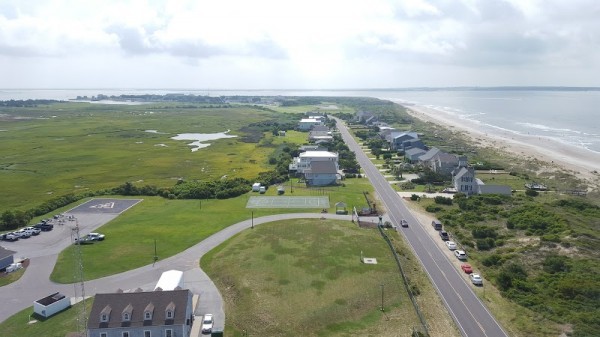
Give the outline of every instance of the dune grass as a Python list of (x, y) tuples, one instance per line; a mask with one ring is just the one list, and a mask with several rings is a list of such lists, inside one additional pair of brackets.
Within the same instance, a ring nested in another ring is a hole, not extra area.
[[(258, 226), (252, 231), (244, 231), (203, 257), (201, 266), (218, 286), (224, 298), (227, 318), (226, 334), (240, 337), (244, 330), (251, 336), (344, 336), (364, 334), (382, 336), (396, 336), (400, 333), (408, 335), (412, 328), (420, 324), (410, 303), (406, 298), (406, 293), (389, 249), (376, 230), (360, 229), (350, 222), (308, 219), (276, 222)], [(360, 262), (361, 250), (366, 257), (377, 257), (378, 265), (367, 265)], [(385, 310), (381, 311), (382, 287)]]

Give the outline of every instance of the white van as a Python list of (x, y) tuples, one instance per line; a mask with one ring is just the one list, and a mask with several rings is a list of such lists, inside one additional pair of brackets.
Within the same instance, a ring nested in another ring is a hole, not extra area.
[(266, 191), (266, 187), (264, 186), (260, 186), (259, 191), (260, 194), (264, 194)]

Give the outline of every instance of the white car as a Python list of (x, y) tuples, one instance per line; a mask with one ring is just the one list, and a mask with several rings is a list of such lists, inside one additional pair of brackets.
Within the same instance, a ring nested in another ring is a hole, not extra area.
[(456, 250), (457, 248), (457, 246), (455, 242), (453, 241), (445, 241), (446, 245), (448, 248), (448, 249), (452, 250)]
[(213, 315), (211, 314), (205, 314), (203, 318), (201, 331), (202, 331), (203, 335), (205, 333), (211, 333), (213, 326), (214, 321), (213, 319)]
[(479, 274), (473, 273), (469, 275), (471, 276), (470, 277), (471, 281), (474, 285), (483, 285), (483, 281), (482, 277)]
[(466, 255), (465, 251), (461, 250), (456, 250), (455, 249), (454, 254), (459, 260), (465, 260), (467, 259), (467, 255)]
[(88, 240), (93, 241), (101, 241), (105, 239), (105, 235), (104, 234), (96, 233), (92, 232), (87, 235)]
[(31, 237), (32, 233), (28, 231), (24, 230), (26, 229), (22, 229), (15, 232), (13, 233), (19, 236), (21, 238), (27, 238)]
[(24, 230), (29, 231), (32, 235), (36, 236), (34, 235), (39, 235), (41, 232), (42, 231), (38, 228), (32, 227), (25, 227)]

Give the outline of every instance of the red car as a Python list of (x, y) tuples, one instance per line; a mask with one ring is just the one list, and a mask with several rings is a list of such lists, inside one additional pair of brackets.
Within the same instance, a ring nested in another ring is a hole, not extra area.
[(473, 272), (472, 266), (470, 264), (466, 263), (461, 265), (461, 269), (466, 273), (469, 274)]

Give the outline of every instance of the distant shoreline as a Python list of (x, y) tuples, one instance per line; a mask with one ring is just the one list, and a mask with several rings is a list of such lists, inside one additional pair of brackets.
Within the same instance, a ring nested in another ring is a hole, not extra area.
[(531, 157), (546, 162), (551, 166), (559, 166), (564, 169), (574, 171), (575, 174), (591, 183), (598, 185), (600, 181), (600, 153), (560, 142), (547, 137), (529, 136), (506, 131), (487, 132), (481, 131), (480, 126), (475, 122), (463, 119), (433, 108), (416, 105), (410, 105), (398, 103), (406, 108), (410, 115), (421, 120), (431, 122), (452, 129), (465, 132), (472, 140), (476, 141), (478, 146), (487, 147), (493, 147), (521, 157), (527, 158)]

